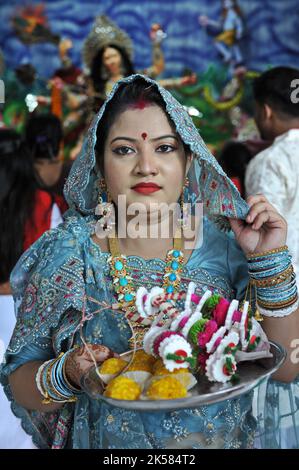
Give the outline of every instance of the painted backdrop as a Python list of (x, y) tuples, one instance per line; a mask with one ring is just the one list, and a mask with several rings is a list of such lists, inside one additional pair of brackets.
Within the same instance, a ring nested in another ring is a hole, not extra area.
[[(207, 66), (220, 60), (211, 38), (204, 29), (199, 26), (197, 19), (199, 15), (207, 15), (219, 21), (221, 1), (215, 0), (80, 0), (56, 0), (40, 1), (0, 0), (0, 47), (4, 53), (5, 61), (8, 68), (14, 68), (21, 63), (32, 62), (41, 77), (48, 78), (59, 65), (57, 46), (53, 43), (26, 45), (17, 37), (12, 25), (12, 19), (17, 9), (29, 5), (39, 5), (43, 2), (49, 27), (52, 33), (64, 37), (70, 37), (73, 41), (72, 58), (77, 65), (81, 66), (81, 50), (84, 39), (90, 31), (95, 16), (105, 13), (130, 35), (134, 44), (134, 62), (137, 69), (142, 69), (150, 64), (151, 47), (148, 35), (152, 22), (160, 22), (167, 34), (163, 46), (166, 62), (164, 76), (178, 76), (187, 68), (199, 72), (205, 70)], [(241, 42), (241, 47), (247, 68), (257, 70), (264, 70), (266, 66), (282, 64), (299, 66), (299, 7), (298, 0), (240, 0), (239, 4), (243, 12), (246, 25), (246, 30)]]

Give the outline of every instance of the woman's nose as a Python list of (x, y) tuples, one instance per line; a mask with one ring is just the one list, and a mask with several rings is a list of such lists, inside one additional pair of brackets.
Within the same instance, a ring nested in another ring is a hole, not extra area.
[(153, 156), (151, 151), (148, 149), (141, 152), (140, 152), (138, 160), (136, 166), (136, 170), (137, 174), (149, 175), (150, 174), (157, 174), (158, 170), (156, 162)]

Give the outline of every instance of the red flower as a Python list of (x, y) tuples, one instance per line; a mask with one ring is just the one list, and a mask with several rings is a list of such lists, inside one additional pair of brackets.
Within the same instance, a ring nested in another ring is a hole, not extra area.
[(221, 298), (220, 300), (213, 311), (213, 317), (214, 319), (217, 323), (218, 327), (223, 326), (225, 323), (225, 321), (228, 309), (230, 305), (230, 302), (224, 298)]
[(210, 340), (213, 334), (218, 330), (218, 326), (215, 320), (209, 320), (206, 324), (203, 332), (198, 333), (198, 344), (200, 348), (204, 349), (206, 345)]

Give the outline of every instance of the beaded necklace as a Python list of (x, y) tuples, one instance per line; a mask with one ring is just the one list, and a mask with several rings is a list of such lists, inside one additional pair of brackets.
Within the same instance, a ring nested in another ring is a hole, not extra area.
[[(136, 296), (136, 290), (127, 262), (127, 256), (121, 255), (117, 236), (115, 232), (108, 237), (110, 255), (108, 261), (110, 268), (110, 274), (113, 280), (113, 286), (117, 296), (119, 309), (124, 311), (127, 319), (131, 321), (131, 325), (133, 329), (135, 337), (135, 342), (140, 346), (143, 337), (146, 331), (146, 326), (149, 326), (148, 321), (142, 322), (140, 318), (136, 322), (136, 317), (137, 309), (135, 304)], [(184, 261), (184, 255), (182, 251), (182, 239), (180, 229), (175, 235), (173, 242), (173, 248), (167, 252), (165, 260), (166, 263), (162, 287), (167, 293), (175, 293), (179, 288)]]

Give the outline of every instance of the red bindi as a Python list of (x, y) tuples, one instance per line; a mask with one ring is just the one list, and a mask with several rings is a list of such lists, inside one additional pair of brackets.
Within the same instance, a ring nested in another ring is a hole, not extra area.
[(141, 135), (144, 141), (147, 137), (147, 133), (143, 132), (145, 133), (141, 133), (143, 134)]
[(149, 101), (143, 98), (139, 98), (135, 103), (130, 106), (130, 108), (135, 109), (143, 110), (144, 109), (150, 105)]

